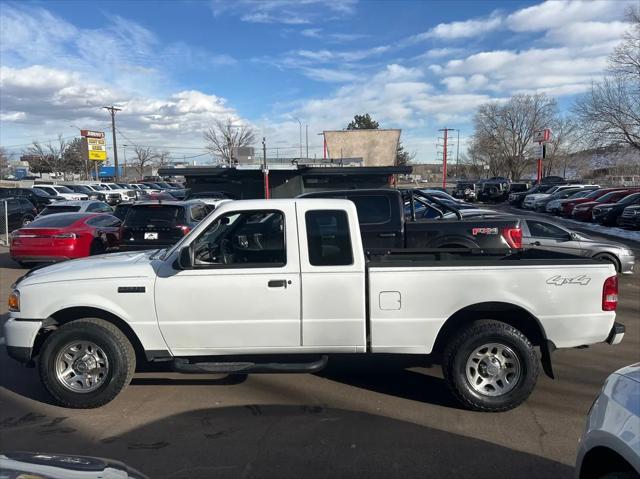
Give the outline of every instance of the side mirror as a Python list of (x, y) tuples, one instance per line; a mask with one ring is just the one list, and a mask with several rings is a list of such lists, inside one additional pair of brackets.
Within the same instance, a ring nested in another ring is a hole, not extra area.
[(192, 269), (194, 264), (193, 255), (193, 250), (190, 244), (181, 248), (179, 252), (178, 259), (178, 265), (181, 269), (185, 270)]
[(572, 241), (576, 241), (580, 238), (579, 237), (575, 232), (571, 232), (570, 234), (569, 232), (569, 240)]

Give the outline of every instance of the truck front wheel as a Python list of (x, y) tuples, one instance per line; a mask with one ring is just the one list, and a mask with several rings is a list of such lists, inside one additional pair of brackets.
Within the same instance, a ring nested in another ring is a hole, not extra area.
[(480, 411), (497, 412), (509, 410), (516, 407), (528, 398), (536, 383), (539, 368), (537, 355), (532, 345), (523, 333), (508, 324), (491, 320), (482, 320), (475, 322), (450, 339), (444, 351), (442, 367), (445, 379), (453, 395), (467, 408)]
[(113, 400), (131, 380), (135, 370), (135, 352), (127, 337), (113, 324), (97, 318), (86, 318), (77, 320), (64, 324), (48, 336), (43, 345), (39, 360), (40, 375), (45, 387), (60, 405), (73, 408), (93, 408), (101, 406)]

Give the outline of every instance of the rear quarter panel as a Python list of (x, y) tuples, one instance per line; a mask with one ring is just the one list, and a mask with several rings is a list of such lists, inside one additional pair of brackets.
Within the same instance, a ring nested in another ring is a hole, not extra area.
[[(435, 266), (419, 267), (371, 266), (369, 270), (369, 288), (371, 344), (373, 352), (430, 353), (438, 333), (448, 318), (465, 307), (484, 302), (503, 302), (521, 307), (537, 318), (547, 337), (560, 349), (605, 341), (615, 320), (615, 313), (602, 311), (602, 289), (605, 279), (616, 274), (612, 265), (590, 265), (528, 266)], [(388, 293), (400, 298), (399, 309), (390, 309), (383, 299), (391, 297)], [(563, 278), (574, 281), (561, 284)]]

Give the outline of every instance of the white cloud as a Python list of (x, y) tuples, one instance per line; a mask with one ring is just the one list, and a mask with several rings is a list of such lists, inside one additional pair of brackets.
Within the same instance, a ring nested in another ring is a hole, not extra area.
[(564, 28), (568, 25), (573, 23), (594, 20), (605, 20), (618, 19), (623, 16), (626, 5), (631, 5), (635, 0), (548, 0), (542, 3), (516, 11), (507, 17), (506, 23), (510, 29), (520, 32), (542, 31), (559, 28)]
[(502, 26), (503, 20), (501, 16), (497, 15), (493, 15), (487, 18), (470, 19), (470, 20), (439, 24), (426, 32), (416, 35), (412, 37), (413, 41), (419, 41), (432, 38), (447, 40), (476, 37), (495, 30)]
[(241, 21), (252, 23), (265, 23), (263, 24), (280, 23), (290, 25), (298, 25), (311, 23), (309, 20), (301, 17), (290, 14), (285, 14), (280, 16), (276, 16), (265, 12), (255, 12), (241, 16)]
[(331, 43), (340, 43), (354, 41), (360, 39), (367, 38), (369, 35), (357, 33), (350, 33), (328, 32), (322, 29), (323, 28), (307, 28), (300, 31), (300, 35), (310, 38), (322, 40)]
[(545, 40), (552, 44), (582, 47), (588, 44), (598, 47), (605, 47), (602, 51), (607, 52), (611, 50), (609, 46), (610, 42), (618, 43), (625, 32), (631, 28), (631, 24), (620, 21), (612, 21), (608, 22), (596, 21), (586, 21), (570, 23), (556, 29), (549, 30), (545, 36)]
[(326, 68), (303, 68), (302, 71), (310, 79), (318, 81), (341, 83), (358, 80), (358, 75), (352, 72), (341, 70), (337, 70)]
[(327, 11), (337, 15), (343, 16), (354, 15), (356, 7), (357, 0), (333, 0), (329, 2), (322, 0), (214, 0), (209, 3), (214, 16), (227, 15), (238, 16), (241, 21), (253, 23), (264, 23), (296, 25), (307, 24), (317, 19), (326, 19)]

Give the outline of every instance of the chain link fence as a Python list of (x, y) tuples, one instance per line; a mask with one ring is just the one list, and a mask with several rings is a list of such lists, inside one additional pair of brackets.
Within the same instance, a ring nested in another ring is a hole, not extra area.
[(10, 232), (9, 227), (9, 215), (8, 200), (0, 200), (0, 246), (9, 246), (9, 236)]

